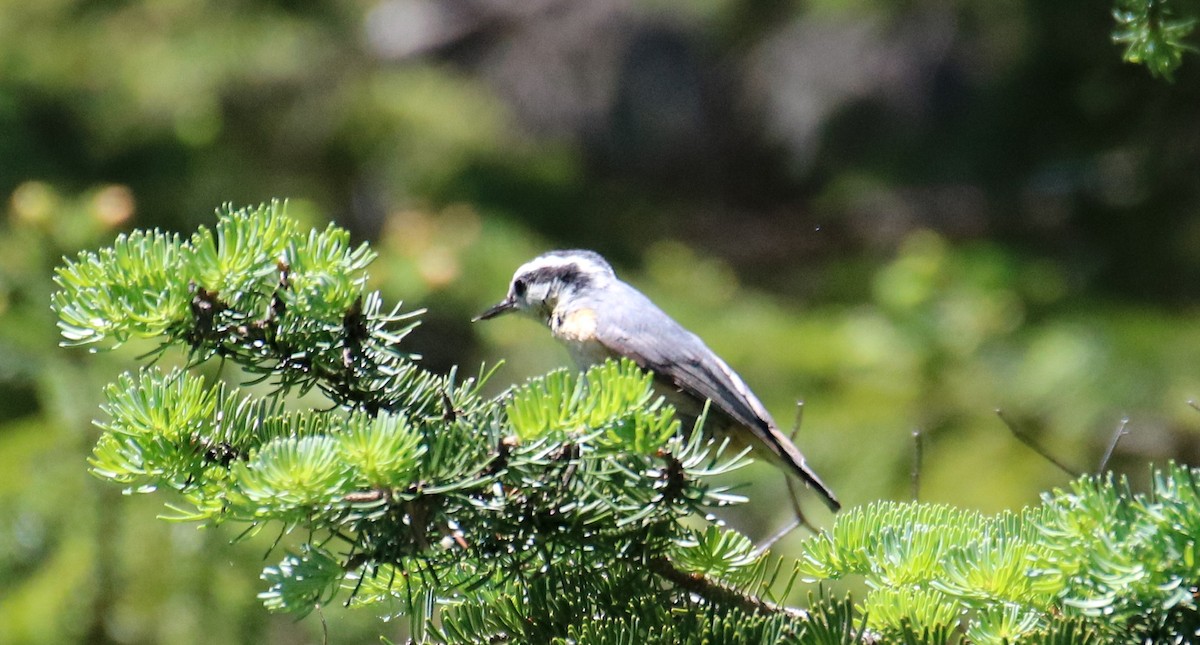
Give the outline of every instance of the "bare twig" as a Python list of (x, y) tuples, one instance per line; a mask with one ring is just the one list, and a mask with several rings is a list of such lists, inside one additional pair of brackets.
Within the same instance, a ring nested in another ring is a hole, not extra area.
[(761, 555), (770, 549), (781, 539), (802, 525), (815, 535), (819, 531), (808, 521), (799, 504), (798, 498), (799, 494), (795, 487), (795, 482), (790, 476), (785, 474), (784, 478), (794, 516), (792, 520), (757, 546), (753, 552), (756, 557)]
[(802, 400), (797, 400), (796, 405), (796, 415), (792, 431), (789, 438), (794, 442), (798, 434), (802, 424), (804, 411), (805, 402)]
[(797, 489), (795, 480), (789, 476), (785, 476), (785, 484), (788, 491), (790, 503), (797, 523), (807, 528), (813, 533), (817, 533), (817, 529), (806, 518), (799, 503), (799, 493)]
[(1002, 409), (997, 409), (996, 413), (1013, 435), (1017, 439), (1039, 455), (1054, 465), (1065, 473), (1073, 477), (1079, 477), (1081, 473), (1078, 471), (1066, 465), (1061, 461), (1057, 459), (1030, 437), (1019, 430), (1015, 425), (1004, 413)]
[(792, 519), (783, 527), (767, 538), (752, 551), (752, 555), (757, 558), (763, 555), (770, 549), (780, 540), (802, 524), (802, 519), (797, 517)]
[(319, 616), (322, 629), (322, 645), (329, 645), (329, 634), (327, 621), (323, 611), (323, 607), (319, 602), (316, 606), (316, 610)]
[[(794, 516), (793, 520), (777, 531), (756, 547), (753, 555), (758, 556), (764, 553), (776, 544), (781, 539), (800, 526), (804, 526), (815, 534), (818, 530), (806, 518), (799, 504), (798, 495), (793, 479), (786, 473), (784, 477)], [(796, 416), (789, 438), (794, 442), (802, 425), (804, 409), (804, 400), (796, 400)]]
[(1123, 417), (1120, 422), (1116, 430), (1111, 438), (1106, 450), (1098, 467), (1097, 472), (1103, 472), (1106, 468), (1110, 459), (1113, 454), (1116, 447), (1122, 437), (1128, 434), (1127, 428), (1129, 421), (1129, 417)]
[(911, 476), (911, 497), (913, 501), (919, 501), (920, 483), (920, 475), (923, 464), (923, 434), (920, 428), (912, 430), (913, 448), (914, 452)]

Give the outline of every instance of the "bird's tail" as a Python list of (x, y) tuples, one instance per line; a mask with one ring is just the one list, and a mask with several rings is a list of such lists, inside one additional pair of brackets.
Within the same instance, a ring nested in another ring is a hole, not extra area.
[(769, 427), (770, 433), (781, 454), (777, 455), (787, 469), (820, 495), (823, 501), (830, 510), (836, 513), (841, 509), (841, 504), (830, 489), (815, 473), (807, 464), (803, 455), (796, 446), (775, 427)]

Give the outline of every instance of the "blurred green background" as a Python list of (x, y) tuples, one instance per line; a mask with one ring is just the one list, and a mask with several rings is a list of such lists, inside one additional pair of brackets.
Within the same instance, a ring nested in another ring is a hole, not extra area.
[[(505, 360), (494, 390), (569, 362), (544, 329), (515, 318), (472, 327), (469, 318), (501, 297), (516, 266), (550, 248), (592, 248), (736, 367), (785, 426), (798, 398), (807, 402), (798, 444), (846, 504), (912, 497), (913, 431), (924, 433), (919, 498), (993, 511), (1023, 506), (1069, 477), (1012, 438), (995, 409), (1077, 470), (1093, 470), (1123, 416), (1130, 423), (1111, 465), (1140, 481), (1148, 461), (1200, 458), (1200, 414), (1187, 403), (1200, 395), (1200, 66), (1188, 60), (1172, 85), (1120, 61), (1107, 4), (1087, 1), (871, 1), (456, 0), (422, 1), (0, 0), (0, 190), (6, 217), (0, 228), (0, 643), (316, 643), (327, 626), (332, 643), (370, 643), (404, 634), (402, 623), (335, 607), (303, 620), (267, 614), (255, 598), (260, 568), (279, 559), (266, 540), (230, 545), (233, 534), (158, 521), (162, 498), (124, 496), (85, 473), (102, 386), (131, 365), (138, 348), (98, 356), (60, 349), (49, 303), (52, 269), (63, 255), (106, 244), (121, 230), (154, 226), (186, 233), (211, 220), (216, 205), (290, 198), (290, 213), (316, 225), (331, 218), (382, 252), (372, 278), (390, 299), (430, 309), (411, 345), (437, 371)], [(744, 474), (752, 503), (725, 518), (757, 539), (789, 519), (778, 474), (758, 466)], [(794, 553), (797, 533), (780, 550)]]

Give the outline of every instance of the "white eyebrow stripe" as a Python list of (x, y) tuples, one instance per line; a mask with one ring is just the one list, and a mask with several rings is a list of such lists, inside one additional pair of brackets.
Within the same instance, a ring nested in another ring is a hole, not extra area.
[(552, 251), (537, 257), (521, 266), (515, 273), (515, 278), (535, 273), (540, 270), (560, 268), (574, 265), (580, 273), (591, 275), (602, 275), (615, 276), (611, 266), (599, 256), (593, 252), (573, 252)]

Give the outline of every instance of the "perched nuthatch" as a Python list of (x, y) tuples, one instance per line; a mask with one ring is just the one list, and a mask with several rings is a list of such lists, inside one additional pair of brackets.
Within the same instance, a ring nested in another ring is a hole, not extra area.
[(610, 264), (596, 252), (582, 250), (548, 251), (516, 269), (506, 298), (473, 320), (486, 320), (514, 310), (547, 323), (554, 337), (564, 344), (580, 368), (585, 368), (610, 358), (626, 357), (654, 375), (656, 389), (673, 405), (686, 424), (702, 415), (706, 401), (711, 401), (705, 429), (737, 446), (750, 446), (753, 452), (802, 480), (821, 495), (825, 504), (835, 512), (841, 507), (833, 492), (812, 472), (798, 448), (779, 430), (772, 417), (739, 376), (698, 337), (681, 326), (636, 289), (617, 278)]

